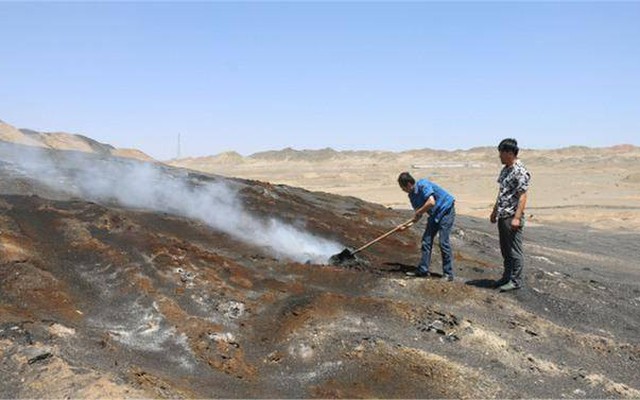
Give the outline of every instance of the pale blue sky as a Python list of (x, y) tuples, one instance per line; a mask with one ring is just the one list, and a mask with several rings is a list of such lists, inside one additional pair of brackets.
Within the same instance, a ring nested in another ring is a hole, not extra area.
[(178, 132), (182, 137), (182, 156), (199, 156), (234, 150), (246, 155), (259, 151), (286, 147), (311, 148), (405, 150), (419, 148), (454, 149), (496, 144), (502, 137), (515, 136), (524, 148), (548, 148), (572, 145), (605, 146), (623, 143), (640, 144), (640, 3), (550, 2), (541, 3), (323, 2), (140, 3), (0, 3), (0, 119), (15, 126), (40, 130), (79, 133), (116, 146), (138, 148), (159, 159), (175, 157)]

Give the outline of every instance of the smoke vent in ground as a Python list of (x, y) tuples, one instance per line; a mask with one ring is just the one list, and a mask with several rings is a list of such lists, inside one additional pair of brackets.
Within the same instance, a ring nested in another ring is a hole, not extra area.
[[(244, 199), (237, 194), (243, 185), (240, 181), (229, 181), (222, 179), (199, 179), (196, 175), (157, 164), (119, 158), (101, 157), (75, 152), (54, 152), (41, 149), (16, 146), (2, 146), (3, 157), (17, 173), (22, 173), (24, 178), (40, 182), (50, 189), (100, 203), (113, 203), (125, 206), (175, 214), (197, 220), (247, 243), (264, 248), (275, 257), (291, 259), (300, 262), (325, 263), (327, 259), (342, 247), (338, 243), (305, 231), (305, 222), (302, 216), (292, 223), (285, 223), (277, 218), (276, 214), (259, 216), (250, 212), (244, 206)], [(267, 198), (275, 194), (266, 193)]]

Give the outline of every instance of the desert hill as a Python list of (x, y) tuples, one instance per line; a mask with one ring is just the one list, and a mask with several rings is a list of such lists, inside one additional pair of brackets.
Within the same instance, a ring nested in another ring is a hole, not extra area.
[[(412, 214), (359, 199), (260, 181), (230, 178), (92, 152), (60, 151), (0, 142), (0, 361), (2, 398), (106, 397), (111, 398), (362, 398), (640, 398), (640, 315), (640, 272), (637, 267), (639, 234), (595, 231), (570, 225), (532, 226), (526, 231), (526, 288), (502, 295), (489, 287), (500, 276), (501, 264), (495, 228), (484, 219), (459, 215), (453, 237), (457, 278), (453, 283), (434, 279), (405, 279), (404, 271), (414, 268), (423, 224), (386, 239), (362, 253), (358, 263), (345, 267), (324, 265), (327, 256), (345, 247), (363, 244), (407, 219)], [(434, 272), (440, 272), (439, 254), (434, 254)]]
[(118, 149), (110, 145), (101, 143), (82, 135), (59, 132), (40, 132), (29, 129), (19, 129), (0, 120), (0, 141), (32, 146), (49, 149), (62, 150), (72, 150), (105, 155), (110, 155), (149, 161), (154, 160), (140, 150), (130, 149)]

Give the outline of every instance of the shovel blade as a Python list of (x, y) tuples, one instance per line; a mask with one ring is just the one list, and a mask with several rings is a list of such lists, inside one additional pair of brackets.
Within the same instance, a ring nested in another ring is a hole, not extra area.
[(354, 255), (350, 249), (344, 249), (343, 251), (330, 257), (329, 260), (329, 264), (334, 265), (340, 265), (347, 261), (349, 261), (355, 259)]

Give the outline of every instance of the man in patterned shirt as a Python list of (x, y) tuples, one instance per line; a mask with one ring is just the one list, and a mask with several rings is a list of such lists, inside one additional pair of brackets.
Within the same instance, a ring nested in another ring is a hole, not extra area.
[(504, 261), (504, 270), (502, 278), (496, 282), (496, 286), (503, 292), (518, 289), (523, 285), (522, 274), (524, 257), (523, 253), (522, 240), (525, 217), (524, 212), (527, 200), (527, 192), (530, 182), (530, 174), (522, 163), (517, 157), (519, 150), (516, 139), (507, 138), (501, 141), (498, 147), (501, 162), (504, 166), (497, 180), (500, 186), (497, 199), (490, 217), (490, 221), (498, 224), (501, 251)]

